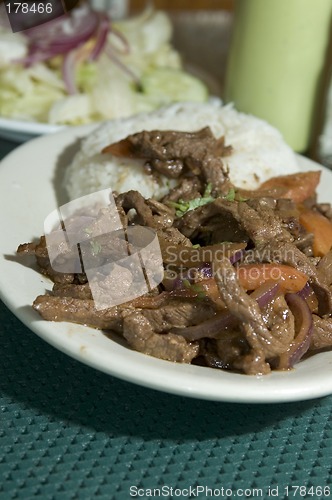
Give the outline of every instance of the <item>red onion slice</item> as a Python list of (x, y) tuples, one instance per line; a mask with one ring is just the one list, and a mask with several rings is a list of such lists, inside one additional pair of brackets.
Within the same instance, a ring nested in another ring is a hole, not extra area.
[(293, 293), (285, 296), (288, 305), (295, 318), (295, 324), (297, 327), (297, 334), (287, 351), (280, 356), (279, 360), (278, 369), (285, 370), (293, 367), (303, 356), (308, 350), (310, 346), (311, 339), (313, 332), (313, 324), (312, 315), (308, 305), (304, 299), (297, 294)]
[(230, 260), (231, 264), (234, 264), (239, 261), (243, 257), (245, 253), (245, 249), (244, 249), (236, 251), (233, 255), (230, 256)]
[[(179, 276), (173, 280), (167, 280), (167, 289), (170, 290), (172, 289), (172, 281), (174, 284), (174, 288), (179, 288), (183, 283), (183, 279), (189, 280), (190, 282), (192, 281), (193, 271), (197, 270), (197, 274), (201, 277), (204, 283), (204, 279), (209, 279), (213, 278), (212, 266), (210, 262), (207, 262), (195, 268), (188, 268), (185, 273), (181, 273), (181, 277)], [(237, 250), (234, 254), (230, 256), (230, 261), (232, 264), (236, 262), (241, 259), (243, 255), (245, 250)], [(196, 281), (198, 285), (201, 281)]]
[[(39, 62), (46, 61), (55, 56), (60, 55), (66, 55), (71, 51), (81, 46), (91, 38), (98, 32), (102, 31), (103, 37), (105, 36), (104, 32), (106, 28), (104, 21), (104, 17), (99, 16), (97, 13), (86, 8), (75, 9), (70, 13), (41, 25), (25, 31), (24, 34), (29, 40), (29, 51), (28, 55), (13, 62), (30, 66)], [(102, 42), (98, 41), (99, 45)]]
[(51, 47), (55, 50), (58, 47), (75, 47), (89, 39), (95, 32), (99, 25), (99, 17), (97, 13), (87, 8), (75, 9), (70, 13), (38, 26), (25, 31), (24, 34), (29, 38), (31, 45), (45, 49)]
[(130, 47), (128, 41), (122, 33), (118, 30), (113, 27), (112, 30), (112, 34), (115, 35), (118, 40), (122, 43), (123, 49), (122, 51), (120, 48), (113, 45), (113, 49), (120, 54), (125, 55), (129, 54), (130, 52)]
[(171, 328), (170, 333), (181, 335), (189, 341), (193, 341), (198, 340), (204, 338), (218, 338), (221, 332), (231, 327), (236, 325), (237, 319), (232, 314), (227, 311), (225, 311), (213, 317), (212, 318), (197, 325), (188, 327), (180, 328)]
[[(236, 326), (238, 321), (233, 314), (227, 310), (200, 324), (183, 328), (172, 328), (169, 332), (181, 335), (189, 341), (193, 341), (205, 338), (214, 338), (216, 339), (220, 337), (220, 333), (229, 328)], [(250, 295), (258, 302), (260, 307), (264, 307), (273, 300), (279, 290), (279, 285), (274, 283), (267, 286), (267, 282)]]
[(185, 283), (186, 281), (190, 283), (191, 285), (192, 281), (190, 274), (182, 273), (173, 278), (165, 278), (162, 283), (166, 291), (171, 292), (177, 290), (184, 290), (185, 288)]
[(115, 63), (118, 67), (128, 75), (128, 77), (132, 79), (137, 86), (137, 87), (141, 87), (141, 82), (138, 76), (127, 66), (122, 62), (114, 52), (113, 48), (106, 44), (104, 51), (111, 61)]
[(76, 56), (76, 54), (73, 50), (65, 55), (62, 65), (62, 75), (68, 95), (72, 95), (77, 94), (77, 89), (75, 81)]
[(308, 281), (303, 288), (298, 293), (297, 291), (297, 295), (304, 299), (307, 299), (310, 294), (312, 293), (312, 289)]
[(94, 47), (91, 53), (88, 60), (93, 61), (97, 59), (104, 49), (107, 42), (108, 34), (110, 27), (110, 20), (106, 14), (99, 14), (99, 25), (96, 36), (96, 42)]
[(29, 53), (25, 56), (21, 58), (17, 59), (14, 59), (12, 62), (15, 64), (21, 64), (27, 67), (31, 66), (40, 62), (46, 61), (52, 57), (53, 57), (53, 54), (47, 51), (40, 51), (40, 50), (36, 48), (37, 49), (31, 49)]
[(250, 294), (251, 298), (254, 298), (257, 302), (261, 309), (267, 306), (276, 296), (280, 289), (279, 284), (275, 282), (267, 281)]

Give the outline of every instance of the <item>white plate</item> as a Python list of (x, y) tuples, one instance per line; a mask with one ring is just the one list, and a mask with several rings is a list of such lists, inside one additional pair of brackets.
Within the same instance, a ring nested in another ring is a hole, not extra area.
[[(92, 367), (125, 380), (158, 390), (185, 396), (218, 401), (261, 403), (282, 402), (304, 400), (332, 394), (332, 352), (319, 354), (297, 365), (295, 370), (288, 372), (275, 372), (267, 376), (249, 376), (189, 365), (176, 364), (156, 359), (133, 351), (106, 337), (102, 332), (76, 324), (46, 322), (30, 307), (36, 296), (51, 288), (51, 283), (15, 256), (17, 246), (42, 234), (44, 218), (65, 200), (57, 197), (55, 187), (60, 183), (61, 171), (77, 145), (77, 139), (87, 134), (95, 126), (88, 126), (64, 131), (35, 139), (16, 149), (0, 163), (0, 297), (20, 320), (43, 339), (68, 355)], [(299, 157), (299, 164), (302, 170), (322, 169), (322, 180), (319, 192), (321, 200), (332, 201), (330, 189), (332, 182), (332, 173), (304, 158)]]
[(62, 126), (57, 125), (53, 125), (35, 122), (23, 121), (16, 120), (12, 119), (2, 118), (0, 116), (0, 137), (16, 142), (24, 142), (35, 138), (41, 135), (45, 135), (51, 133), (61, 130)]

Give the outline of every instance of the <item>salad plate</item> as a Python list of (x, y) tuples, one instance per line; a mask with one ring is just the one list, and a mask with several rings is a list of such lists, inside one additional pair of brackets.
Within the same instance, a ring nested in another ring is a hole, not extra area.
[[(51, 44), (51, 53), (54, 49), (53, 37), (56, 42), (60, 37), (67, 47), (66, 70), (54, 71), (47, 62), (21, 67), (11, 63), (11, 59), (22, 58), (31, 34), (25, 37), (24, 32), (13, 35), (9, 26), (2, 24), (7, 15), (0, 10), (0, 60), (9, 63), (0, 67), (0, 137), (19, 143), (57, 131), (66, 126), (75, 126), (79, 123), (89, 123), (127, 116), (154, 109), (166, 103), (186, 99), (205, 100), (210, 96), (221, 96), (231, 27), (231, 14), (226, 11), (210, 11), (169, 13), (148, 8), (108, 26), (108, 41), (113, 57), (108, 54), (105, 46), (93, 63), (82, 60), (76, 67), (77, 76), (80, 82), (80, 92), (72, 88), (74, 75), (70, 57), (72, 46), (87, 28), (92, 28), (91, 19), (95, 14), (85, 12), (85, 6), (78, 23), (73, 25), (73, 39), (67, 39), (68, 26), (60, 20), (56, 21), (52, 29), (45, 32), (41, 27), (41, 34), (32, 45), (41, 44), (40, 51), (47, 52), (44, 38)], [(106, 27), (103, 23), (101, 34)], [(138, 79), (141, 89), (137, 89)]]
[(14, 120), (15, 119), (0, 118), (0, 137), (7, 140), (10, 140), (14, 142), (25, 142), (34, 138), (41, 135), (45, 135), (51, 133), (59, 131), (63, 127), (61, 126), (42, 123)]
[[(94, 126), (72, 128), (32, 140), (14, 150), (0, 164), (0, 297), (10, 310), (30, 329), (42, 339), (64, 353), (89, 366), (115, 377), (153, 389), (188, 397), (217, 401), (244, 403), (274, 403), (313, 399), (332, 394), (332, 351), (318, 354), (300, 362), (292, 371), (276, 372), (263, 376), (251, 376), (191, 365), (173, 363), (154, 358), (131, 350), (118, 339), (97, 330), (76, 324), (46, 322), (30, 307), (36, 297), (52, 287), (52, 283), (37, 272), (30, 261), (16, 257), (16, 249), (20, 243), (28, 242), (42, 234), (44, 221), (48, 214), (65, 201), (61, 187), (62, 174), (80, 140), (93, 130)], [(322, 178), (318, 192), (321, 201), (332, 202), (331, 191), (332, 173), (323, 167), (303, 157), (298, 157), (299, 170), (322, 170)]]

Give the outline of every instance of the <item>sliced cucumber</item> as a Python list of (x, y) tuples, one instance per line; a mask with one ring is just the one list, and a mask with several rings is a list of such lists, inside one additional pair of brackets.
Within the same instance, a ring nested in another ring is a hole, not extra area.
[(208, 90), (204, 83), (195, 77), (183, 71), (171, 68), (158, 68), (145, 73), (141, 81), (143, 93), (152, 98), (158, 100), (162, 103), (176, 102), (181, 101), (188, 101), (203, 102), (207, 100), (208, 96)]

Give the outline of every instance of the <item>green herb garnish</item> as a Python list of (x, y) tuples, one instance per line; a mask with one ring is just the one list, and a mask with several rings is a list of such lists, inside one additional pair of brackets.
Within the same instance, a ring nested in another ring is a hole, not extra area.
[(236, 193), (234, 188), (231, 188), (227, 194), (224, 198), (225, 200), (230, 201), (235, 201), (235, 199)]
[(184, 288), (185, 288), (197, 294), (197, 296), (196, 298), (200, 300), (205, 298), (206, 297), (206, 293), (202, 285), (198, 283), (195, 283), (191, 284), (189, 280), (185, 279), (183, 281)]
[(178, 202), (169, 202), (169, 205), (175, 208), (177, 217), (182, 217), (186, 213), (199, 207), (207, 204), (215, 200), (215, 198), (211, 196), (212, 186), (209, 182), (206, 188), (202, 197), (198, 197), (191, 200), (185, 201), (180, 199)]
[(91, 243), (93, 254), (95, 255), (97, 255), (101, 252), (102, 248), (101, 244), (98, 241), (94, 240), (90, 240), (90, 245)]
[(247, 198), (242, 197), (240, 194), (238, 194), (234, 188), (231, 188), (227, 194), (227, 195), (224, 196), (224, 199), (228, 201), (235, 201), (242, 202), (247, 201)]

